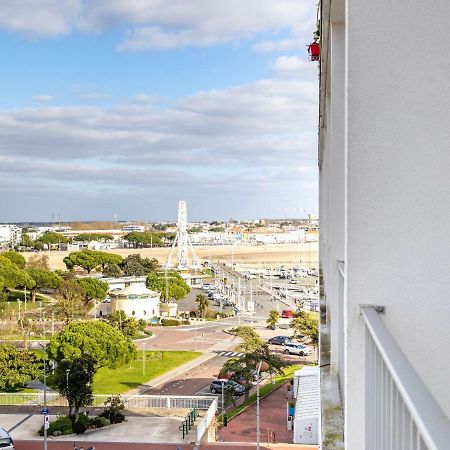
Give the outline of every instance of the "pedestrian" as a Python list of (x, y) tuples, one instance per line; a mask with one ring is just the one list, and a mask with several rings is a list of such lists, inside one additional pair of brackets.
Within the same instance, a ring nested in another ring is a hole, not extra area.
[(74, 441), (73, 450), (79, 450), (79, 449), (75, 442)]

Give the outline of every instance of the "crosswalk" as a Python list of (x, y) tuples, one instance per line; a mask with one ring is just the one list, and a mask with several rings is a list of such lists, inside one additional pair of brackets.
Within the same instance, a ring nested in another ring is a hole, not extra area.
[(236, 357), (241, 357), (245, 354), (244, 353), (229, 351), (222, 351), (218, 353), (218, 356), (221, 356), (229, 358)]

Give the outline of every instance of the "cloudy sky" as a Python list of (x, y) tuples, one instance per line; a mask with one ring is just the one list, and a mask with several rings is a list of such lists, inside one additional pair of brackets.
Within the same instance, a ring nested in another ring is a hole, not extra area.
[(178, 200), (187, 200), (189, 219), (284, 217), (298, 217), (317, 207), (316, 127), (317, 123), (317, 63), (307, 61), (306, 46), (315, 27), (316, 0), (2, 0), (0, 4), (0, 51), (3, 61), (0, 78), (0, 221), (45, 221), (57, 216), (64, 220), (111, 220), (116, 213), (119, 219), (175, 220)]

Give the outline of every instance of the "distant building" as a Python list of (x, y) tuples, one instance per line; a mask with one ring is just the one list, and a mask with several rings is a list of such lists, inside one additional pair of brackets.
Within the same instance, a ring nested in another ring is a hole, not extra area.
[(5, 246), (10, 246), (12, 247), (20, 243), (22, 231), (23, 230), (15, 225), (5, 224), (7, 225), (0, 225), (0, 245)]
[(127, 225), (122, 228), (122, 231), (127, 233), (132, 232), (144, 232), (145, 230), (145, 226), (135, 225)]
[(160, 293), (147, 289), (146, 287), (139, 284), (133, 284), (123, 289), (117, 289), (111, 292), (109, 295), (111, 299), (111, 312), (122, 311), (129, 317), (133, 317), (137, 319), (149, 320), (156, 316), (160, 317)]

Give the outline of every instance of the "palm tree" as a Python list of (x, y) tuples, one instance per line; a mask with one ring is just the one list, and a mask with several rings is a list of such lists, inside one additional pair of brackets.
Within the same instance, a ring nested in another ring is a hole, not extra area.
[(203, 294), (198, 294), (196, 297), (195, 301), (197, 304), (197, 310), (200, 316), (204, 319), (205, 314), (207, 309), (209, 305), (209, 301), (207, 297)]

